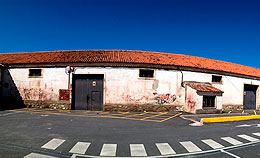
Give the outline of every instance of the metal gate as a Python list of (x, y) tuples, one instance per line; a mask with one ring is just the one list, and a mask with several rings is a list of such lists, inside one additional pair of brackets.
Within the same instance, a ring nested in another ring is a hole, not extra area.
[(256, 109), (256, 94), (258, 87), (259, 86), (251, 85), (244, 85), (244, 109)]
[(81, 110), (102, 110), (103, 108), (103, 93), (104, 75), (102, 74), (75, 74), (73, 75), (72, 88), (72, 109)]

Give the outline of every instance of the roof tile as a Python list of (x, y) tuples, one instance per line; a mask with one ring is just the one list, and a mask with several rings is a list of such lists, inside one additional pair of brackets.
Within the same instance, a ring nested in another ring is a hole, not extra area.
[(212, 70), (226, 72), (260, 78), (260, 69), (250, 67), (227, 62), (185, 55), (169, 53), (164, 53), (144, 51), (120, 50), (74, 50), (70, 51), (57, 51), (41, 52), (19, 53), (14, 53), (0, 54), (0, 63), (8, 65), (15, 64), (25, 64), (64, 63), (95, 63), (99, 62), (112, 63), (120, 63), (143, 64), (151, 64), (160, 65), (177, 66), (190, 67), (202, 69)]
[(187, 82), (186, 80), (185, 85), (187, 85), (193, 89), (197, 90), (199, 92), (208, 92), (219, 93), (223, 93), (225, 92), (221, 90), (217, 88), (216, 88), (209, 83), (193, 82)]

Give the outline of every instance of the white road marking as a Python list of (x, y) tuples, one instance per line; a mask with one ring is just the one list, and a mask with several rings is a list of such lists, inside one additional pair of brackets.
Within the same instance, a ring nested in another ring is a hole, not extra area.
[(100, 156), (116, 156), (117, 144), (103, 144), (102, 150), (101, 151)]
[(258, 132), (256, 133), (252, 133), (253, 135), (260, 136), (260, 133)]
[(207, 140), (202, 140), (202, 142), (203, 142), (210, 146), (211, 148), (216, 149), (220, 148), (224, 148), (224, 146), (215, 141), (211, 139), (205, 139)]
[(185, 149), (189, 152), (195, 152), (202, 151), (202, 150), (190, 141), (186, 141), (184, 142), (180, 142), (181, 145), (185, 148), (187, 148)]
[(92, 143), (84, 142), (77, 142), (75, 146), (74, 144), (74, 147), (68, 152), (70, 153), (85, 154), (85, 153), (90, 145)]
[[(198, 154), (203, 154), (216, 152), (223, 151), (231, 156), (231, 155), (236, 158), (240, 158), (239, 157), (233, 154), (226, 151), (224, 150), (227, 150), (234, 149), (238, 147), (249, 146), (255, 146), (255, 143), (259, 143), (260, 141), (260, 140), (256, 142), (254, 142), (242, 143), (242, 144), (231, 146), (225, 147), (222, 149), (214, 149), (202, 151), (191, 153), (187, 152), (189, 153), (174, 154), (170, 155), (152, 156), (146, 156), (146, 158), (155, 158), (155, 157), (159, 158), (163, 158), (178, 157), (188, 156), (188, 157), (195, 154), (197, 155)], [(74, 154), (70, 157), (73, 158), (83, 157), (88, 158), (103, 158), (105, 157), (98, 156), (84, 155), (78, 154)], [(124, 157), (127, 158), (132, 158), (130, 157)]]
[(147, 154), (145, 148), (143, 144), (130, 144), (130, 148), (131, 156), (147, 156)]
[(176, 154), (176, 153), (171, 147), (168, 143), (156, 143), (156, 145), (159, 150), (162, 156), (163, 155)]
[(0, 115), (1, 116), (6, 116), (18, 113), (22, 113), (20, 111), (16, 111), (16, 112), (9, 113), (1, 114)]
[(240, 157), (232, 153), (228, 152), (224, 150), (220, 150), (220, 151), (229, 155), (236, 158), (240, 158)]
[(36, 153), (32, 153), (23, 157), (26, 158), (57, 158), (59, 157), (50, 156)]
[(241, 135), (237, 135), (237, 136), (252, 142), (260, 140), (255, 138), (254, 138), (250, 136), (243, 134)]
[(224, 137), (220, 138), (222, 139), (229, 143), (233, 145), (237, 145), (244, 144), (242, 142), (230, 137)]
[(57, 139), (55, 138), (53, 139), (41, 147), (42, 148), (54, 150), (58, 147), (63, 143), (66, 141), (62, 139)]
[(248, 124), (245, 124), (236, 126), (237, 127), (248, 127), (252, 126)]

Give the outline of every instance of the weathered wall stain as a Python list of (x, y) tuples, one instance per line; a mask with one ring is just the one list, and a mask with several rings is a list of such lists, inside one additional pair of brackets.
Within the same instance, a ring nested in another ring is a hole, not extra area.
[(22, 100), (42, 100), (40, 101), (47, 100), (53, 100), (57, 98), (58, 97), (57, 94), (54, 93), (53, 89), (49, 89), (35, 88), (29, 88), (19, 87), (18, 89), (22, 98), (24, 99)]

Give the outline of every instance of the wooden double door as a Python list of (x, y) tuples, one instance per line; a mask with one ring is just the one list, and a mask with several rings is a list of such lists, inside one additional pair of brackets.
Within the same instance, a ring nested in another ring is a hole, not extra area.
[(104, 75), (102, 74), (75, 74), (73, 75), (72, 88), (72, 109), (81, 110), (88, 110), (99, 111), (103, 109), (103, 95), (104, 79)]

